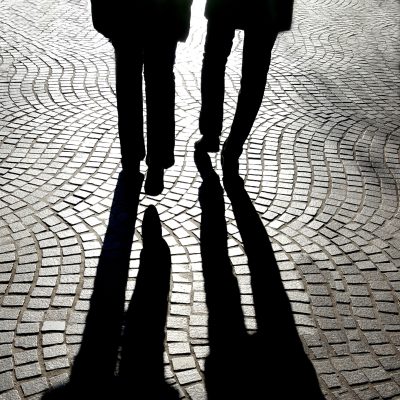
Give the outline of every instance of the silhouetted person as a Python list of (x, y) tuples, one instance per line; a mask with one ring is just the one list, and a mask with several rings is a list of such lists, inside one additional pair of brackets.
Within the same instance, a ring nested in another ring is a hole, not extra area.
[(139, 172), (140, 161), (146, 156), (143, 129), (143, 108), (142, 73), (144, 69), (147, 115), (147, 152), (146, 161), (148, 168), (145, 186), (145, 192), (150, 195), (158, 195), (163, 191), (163, 171), (174, 164), (175, 123), (174, 107), (175, 103), (175, 83), (173, 70), (177, 45), (178, 41), (185, 41), (189, 33), (191, 0), (141, 0), (123, 1), (91, 0), (92, 6), (93, 25), (102, 34), (109, 38), (115, 49), (116, 69), (116, 90), (118, 114), (118, 124), (123, 170), (130, 175)]
[(225, 207), (222, 188), (218, 176), (213, 169), (209, 155), (204, 151), (195, 149), (195, 161), (203, 180), (199, 190), (199, 198), (202, 211), (200, 236), (202, 263), (207, 306), (209, 314), (208, 327), (210, 352), (205, 364), (205, 382), (208, 399), (264, 399), (274, 393), (275, 398), (288, 400), (297, 399), (320, 400), (324, 399), (313, 366), (305, 353), (295, 325), (289, 300), (286, 294), (267, 233), (244, 187), (243, 181), (237, 173), (235, 179), (231, 173), (228, 181), (224, 181), (226, 191), (230, 199), (244, 249), (247, 256), (257, 329), (256, 333), (248, 334), (245, 326), (239, 287), (228, 253), (226, 222), (224, 216)]
[(205, 14), (208, 20), (201, 79), (201, 95), (200, 130), (202, 137), (195, 145), (209, 152), (218, 152), (220, 143), (219, 138), (221, 134), (223, 123), (224, 84), (226, 63), (231, 50), (236, 28), (244, 31), (244, 38), (242, 58), (242, 70), (240, 90), (235, 114), (228, 138), (224, 144), (221, 156), (224, 169), (238, 169), (238, 160), (242, 152), (242, 147), (250, 132), (263, 99), (272, 51), (278, 32), (290, 29), (292, 17), (293, 0), (207, 0)]

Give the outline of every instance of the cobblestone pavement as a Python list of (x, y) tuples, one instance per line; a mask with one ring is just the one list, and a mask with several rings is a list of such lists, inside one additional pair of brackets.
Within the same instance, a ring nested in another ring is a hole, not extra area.
[[(399, 191), (400, 187), (399, 0), (296, 0), (293, 29), (278, 36), (264, 101), (239, 166), (246, 188), (268, 232), (291, 305), (299, 335), (319, 377), (321, 387), (328, 399), (400, 399), (400, 229)], [(113, 52), (110, 44), (92, 28), (89, 5), (83, 0), (0, 1), (0, 187), (0, 399), (38, 399), (49, 388), (67, 381), (81, 339), (120, 167), (115, 96)], [(166, 172), (166, 189), (156, 199), (141, 194), (126, 292), (128, 300), (134, 288), (139, 262), (143, 213), (149, 204), (155, 204), (162, 222), (163, 235), (172, 253), (172, 279), (165, 354), (167, 380), (179, 390), (183, 399), (206, 399), (203, 371), (208, 348), (207, 317), (200, 251), (200, 208), (197, 195), (201, 180), (193, 159), (193, 144), (199, 137), (198, 127), (200, 70), (205, 32), (204, 1), (194, 0), (191, 36), (178, 47), (176, 70), (177, 92), (177, 124), (176, 165)], [(246, 326), (252, 332), (255, 322), (247, 261), (229, 199), (225, 197), (229, 252), (242, 295)], [(240, 80), (240, 46), (243, 38), (239, 32), (228, 65), (225, 130), (231, 122)], [(219, 154), (212, 157), (216, 172), (221, 173)]]

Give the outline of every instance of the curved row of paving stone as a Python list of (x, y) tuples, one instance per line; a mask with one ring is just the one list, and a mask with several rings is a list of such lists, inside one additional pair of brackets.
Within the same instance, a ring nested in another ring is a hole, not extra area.
[[(346, 314), (357, 321), (360, 317), (380, 319), (374, 316), (369, 300), (351, 297), (352, 291), (356, 292), (357, 285), (373, 281), (374, 289), (380, 290), (384, 287), (393, 293), (386, 293), (386, 300), (391, 304), (378, 304), (392, 314), (381, 317), (385, 322), (381, 325), (371, 324), (370, 329), (374, 329), (378, 326), (391, 330), (387, 326), (389, 320), (396, 324), (398, 313), (395, 291), (398, 278), (396, 264), (398, 257), (393, 249), (391, 255), (393, 265), (384, 268), (389, 259), (377, 254), (382, 253), (381, 247), (389, 247), (380, 239), (373, 239), (374, 235), (364, 232), (354, 233), (365, 223), (377, 228), (386, 219), (375, 216), (371, 213), (372, 207), (368, 208), (365, 213), (357, 207), (362, 201), (363, 193), (356, 193), (359, 198), (353, 194), (349, 183), (345, 190), (340, 189), (340, 175), (336, 171), (331, 180), (333, 184), (331, 188), (321, 185), (318, 195), (309, 196), (315, 200), (312, 208), (299, 211), (301, 204), (298, 200), (292, 205), (285, 205), (285, 221), (279, 221), (279, 217), (272, 222), (280, 231), (288, 234), (284, 239), (288, 243), (287, 236), (300, 246), (287, 245), (287, 252), (302, 250), (309, 255), (301, 261), (301, 269), (308, 286), (307, 292), (312, 294), (316, 286), (314, 294), (327, 297), (315, 297), (316, 304), (325, 302), (325, 311), (319, 316), (316, 310), (318, 325), (323, 329), (339, 329), (342, 325), (332, 310), (327, 314), (329, 306), (339, 298), (346, 308)], [(351, 337), (349, 333), (342, 332), (343, 344), (340, 355), (348, 355), (353, 351), (345, 349), (346, 338)], [(354, 184), (358, 188), (362, 187), (354, 177), (359, 175), (351, 164), (347, 176), (353, 176)], [(330, 169), (319, 166), (319, 176), (332, 177)], [(377, 273), (375, 264), (380, 260), (382, 266)], [(324, 200), (328, 197), (327, 201), (320, 201), (320, 206), (316, 208), (318, 196)], [(293, 196), (300, 197), (295, 193), (303, 193), (296, 189), (297, 184), (293, 191)], [(365, 287), (358, 294), (368, 296)], [(355, 383), (368, 382), (365, 376)], [(396, 188), (391, 197), (392, 201), (396, 199)], [(364, 330), (368, 329), (368, 324), (361, 320), (360, 324), (364, 323)], [(384, 379), (385, 375), (381, 369), (379, 379)], [(340, 304), (334, 303), (336, 309), (340, 309)], [(300, 149), (296, 153), (301, 157), (302, 149)], [(395, 337), (387, 341), (396, 343)], [(333, 161), (327, 155), (326, 161)], [(341, 170), (347, 173), (345, 165)], [(371, 246), (369, 240), (377, 244)], [(376, 210), (379, 215), (379, 202)], [(365, 219), (359, 216), (366, 213)], [(351, 329), (355, 329), (356, 325), (352, 324)], [(301, 143), (298, 137), (295, 143)], [(301, 214), (296, 219), (296, 212)], [(396, 352), (394, 345), (391, 352)], [(343, 173), (342, 180), (347, 178)], [(268, 215), (270, 220), (275, 216)], [(324, 205), (329, 212), (324, 211)], [(289, 224), (287, 212), (290, 216)], [(359, 277), (359, 269), (362, 273)], [(311, 295), (312, 304), (314, 299)]]
[[(353, 88), (352, 82), (372, 82), (370, 75), (357, 74), (347, 81), (347, 66), (357, 59), (352, 51), (341, 57), (343, 44), (352, 40), (347, 26), (326, 36), (328, 19), (309, 23), (311, 6), (299, 3), (295, 29), (279, 38), (265, 103), (244, 156), (247, 188), (268, 228), (302, 337), (321, 377), (321, 384), (334, 398), (378, 396), (389, 398), (397, 393), (398, 270), (398, 203), (397, 199), (398, 129), (393, 118), (396, 102), (390, 102), (392, 70), (385, 69), (387, 76), (377, 76), (379, 94), (373, 102), (354, 103), (366, 93)], [(57, 12), (50, 13), (47, 8), (33, 10), (32, 15), (45, 15), (41, 20), (48, 29), (35, 32), (44, 41), (33, 41), (28, 34), (27, 12), (14, 6), (11, 15), (19, 36), (7, 35), (7, 57), (2, 56), (2, 73), (6, 72), (10, 99), (2, 116), (6, 126), (2, 139), (2, 216), (2, 288), (6, 294), (2, 304), (2, 371), (4, 398), (36, 396), (50, 384), (66, 379), (66, 373), (79, 346), (83, 324), (117, 176), (119, 158), (113, 91), (112, 55), (110, 45), (90, 28), (82, 2), (57, 3)], [(207, 349), (206, 314), (201, 269), (199, 239), (200, 209), (196, 207), (199, 182), (191, 151), (197, 133), (199, 71), (205, 22), (201, 20), (177, 59), (178, 100), (176, 166), (166, 174), (166, 190), (157, 206), (173, 256), (173, 282), (168, 330), (169, 377), (191, 398), (202, 398), (204, 390), (201, 374)], [(234, 218), (228, 206), (229, 249), (240, 284), (245, 285), (249, 277)], [(238, 54), (234, 52), (228, 68), (227, 127), (232, 114), (239, 81)], [(141, 244), (139, 233), (132, 249), (132, 265), (128, 295), (132, 292)], [(362, 10), (373, 2), (340, 2), (341, 10)], [(144, 208), (155, 201), (142, 196), (137, 226), (139, 232)], [(250, 309), (246, 318), (250, 330), (254, 326)], [(368, 160), (367, 152), (381, 149), (381, 153)], [(68, 47), (60, 46), (59, 38), (68, 39)], [(381, 121), (392, 123), (383, 131)], [(330, 8), (334, 2), (317, 2)], [(378, 165), (384, 155), (387, 167)], [(333, 83), (327, 83), (324, 74), (328, 73)], [(393, 22), (384, 28), (391, 33)], [(353, 150), (360, 154), (354, 163)], [(218, 156), (215, 166), (220, 172)]]
[[(107, 210), (107, 205), (102, 207), (97, 200), (112, 196), (113, 186), (96, 198), (92, 189), (105, 185), (110, 175), (118, 164), (118, 158), (105, 171), (98, 170), (109, 151), (110, 143), (115, 142), (115, 133), (107, 134), (106, 129), (92, 135), (93, 126), (88, 125), (87, 132), (93, 138), (80, 145), (86, 137), (81, 121), (90, 114), (74, 92), (71, 81), (76, 72), (74, 62), (79, 71), (78, 59), (70, 60), (66, 57), (56, 57), (46, 54), (46, 47), (23, 36), (26, 26), (19, 26), (15, 12), (10, 14), (17, 26), (14, 44), (8, 36), (8, 53), (3, 54), (3, 65), (11, 83), (4, 88), (9, 91), (10, 101), (4, 103), (3, 122), (9, 115), (8, 131), (3, 130), (4, 140), (10, 147), (8, 157), (2, 157), (2, 190), (10, 189), (11, 193), (18, 198), (19, 204), (10, 196), (8, 207), (3, 203), (2, 212), (15, 220), (8, 235), (3, 236), (2, 243), (16, 243), (16, 252), (10, 256), (19, 264), (5, 266), (9, 275), (4, 282), (11, 278), (2, 301), (2, 318), (9, 318), (17, 327), (3, 325), (9, 332), (2, 342), (3, 358), (2, 390), (11, 389), (4, 396), (19, 398), (14, 388), (27, 397), (43, 390), (47, 385), (46, 373), (70, 367), (65, 342), (65, 325), (69, 308), (74, 304), (77, 287), (82, 286), (81, 272), (84, 260), (96, 256), (101, 245), (98, 236), (104, 229), (91, 229), (90, 213), (98, 215)], [(93, 185), (88, 192), (77, 192), (78, 187), (91, 177)], [(79, 209), (84, 216), (77, 215), (71, 208), (89, 197), (95, 201), (81, 202)], [(93, 145), (104, 135), (103, 143), (91, 154)], [(102, 114), (91, 117), (89, 122), (97, 124)], [(13, 384), (15, 378), (22, 386)], [(92, 155), (92, 165), (87, 160)], [(2, 93), (4, 100), (8, 93)], [(17, 211), (13, 212), (15, 202)], [(19, 306), (24, 306), (20, 313)]]

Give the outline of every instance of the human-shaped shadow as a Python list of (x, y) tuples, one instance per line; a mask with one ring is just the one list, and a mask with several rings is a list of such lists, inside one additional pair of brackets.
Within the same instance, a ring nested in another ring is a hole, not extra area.
[(201, 77), (201, 108), (199, 122), (199, 126), (202, 137), (195, 146), (209, 152), (217, 152), (219, 148), (219, 140), (223, 126), (223, 120), (225, 85), (225, 71), (228, 58), (230, 54), (236, 29), (244, 30), (241, 78), (240, 88), (234, 117), (228, 138), (224, 144), (221, 156), (223, 168), (228, 169), (238, 169), (238, 161), (243, 149), (243, 145), (249, 135), (263, 99), (271, 58), (271, 53), (278, 33), (290, 29), (292, 20), (293, 0), (262, 0), (258, 1), (238, 0), (207, 0), (205, 14), (208, 20)]
[(227, 244), (227, 229), (224, 215), (225, 207), (222, 188), (218, 176), (213, 169), (209, 157), (204, 151), (195, 150), (195, 161), (203, 180), (199, 190), (199, 198), (202, 211), (201, 222), (201, 252), (207, 305), (209, 314), (208, 324), (210, 352), (205, 365), (205, 382), (209, 400), (222, 398), (233, 399), (258, 399), (265, 398), (273, 392), (281, 399), (324, 399), (313, 367), (305, 352), (295, 326), (289, 301), (282, 283), (279, 271), (267, 233), (245, 189), (242, 179), (237, 175), (235, 180), (231, 174), (224, 184), (232, 206), (248, 260), (257, 326), (257, 332), (251, 335), (246, 332), (239, 288), (228, 253)]
[(129, 306), (122, 344), (122, 350), (119, 368), (119, 375), (122, 393), (131, 397), (137, 399), (171, 400), (180, 398), (178, 393), (165, 382), (163, 357), (166, 319), (167, 319), (170, 288), (171, 258), (170, 249), (162, 237), (161, 224), (155, 206), (149, 206), (145, 212), (142, 231), (143, 247), (140, 258), (140, 266), (133, 295)]
[(146, 161), (148, 169), (145, 185), (145, 192), (150, 195), (158, 195), (163, 191), (163, 171), (174, 164), (175, 125), (175, 92), (174, 67), (177, 42), (186, 40), (189, 32), (192, 0), (157, 0), (119, 1), (91, 0), (93, 25), (101, 33), (109, 38), (115, 50), (116, 70), (116, 90), (118, 117), (118, 125), (123, 169), (131, 174), (139, 173), (140, 161), (144, 159), (146, 152), (144, 143), (142, 73), (144, 73), (146, 100), (147, 134), (147, 152)]
[(157, 399), (161, 398), (172, 399), (175, 392), (166, 385), (163, 379), (163, 342), (169, 290), (171, 263), (169, 249), (161, 235), (161, 226), (155, 206), (151, 206), (146, 209), (142, 226), (143, 248), (141, 253), (139, 271), (134, 292), (127, 312), (125, 314), (125, 298), (128, 276), (131, 250), (137, 214), (138, 201), (143, 178), (139, 176), (137, 181), (132, 182), (131, 177), (127, 178), (121, 173), (115, 192), (108, 226), (100, 258), (80, 349), (74, 361), (69, 382), (65, 385), (49, 391), (43, 396), (43, 400), (98, 399), (125, 398), (127, 394), (137, 398), (144, 398), (145, 389), (153, 392), (146, 397)]
[(115, 190), (108, 225), (99, 259), (91, 298), (80, 348), (72, 367), (69, 382), (64, 386), (46, 393), (44, 399), (98, 398), (94, 396), (102, 396), (113, 390), (114, 384), (114, 377), (124, 315), (125, 294), (128, 275), (131, 250), (137, 215), (138, 202), (144, 175), (138, 174), (134, 180), (123, 171), (119, 176)]

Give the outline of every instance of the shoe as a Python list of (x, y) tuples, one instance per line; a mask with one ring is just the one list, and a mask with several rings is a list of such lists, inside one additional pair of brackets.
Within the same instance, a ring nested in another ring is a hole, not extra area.
[(145, 194), (152, 196), (158, 196), (163, 191), (164, 187), (163, 181), (164, 173), (164, 168), (159, 166), (149, 166), (146, 177), (145, 188)]
[(218, 136), (202, 136), (197, 142), (196, 140), (195, 147), (196, 149), (203, 150), (209, 152), (217, 152), (219, 151), (220, 141)]

